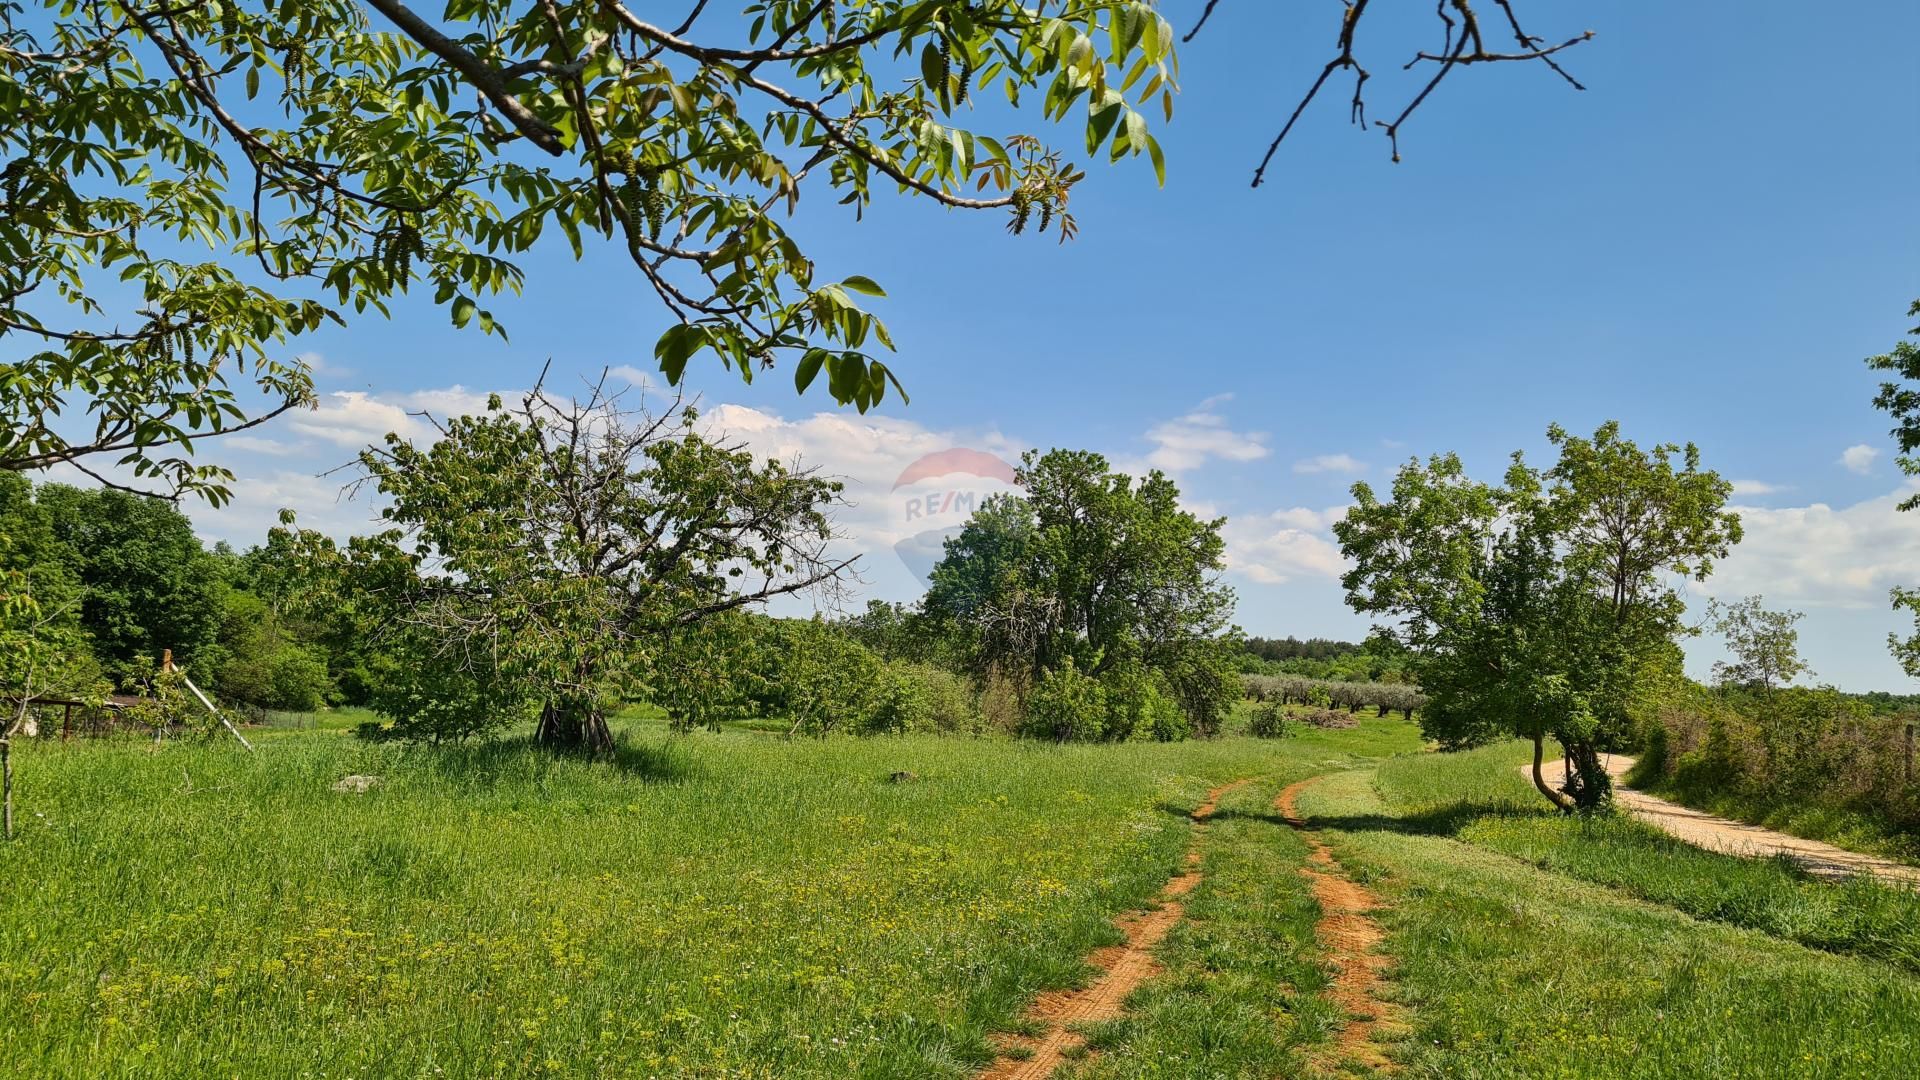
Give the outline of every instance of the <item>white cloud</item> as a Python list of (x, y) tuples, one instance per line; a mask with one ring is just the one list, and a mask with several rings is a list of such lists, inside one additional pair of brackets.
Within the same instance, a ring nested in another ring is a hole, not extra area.
[(416, 413), (427, 412), (440, 419), (484, 411), (489, 394), (457, 386), (394, 394), (377, 394), (364, 391), (335, 391), (321, 396), (313, 410), (293, 414), (288, 425), (295, 431), (353, 451), (382, 442), (389, 432), (413, 439), (432, 438), (434, 428)]
[[(1017, 462), (1022, 445), (993, 430), (931, 429), (915, 422), (882, 416), (823, 411), (797, 420), (741, 404), (720, 404), (702, 413), (703, 426), (711, 437), (741, 443), (760, 456), (800, 464), (845, 482), (848, 505), (836, 518), (852, 547), (865, 551), (883, 550), (938, 523), (909, 512), (905, 504), (910, 492), (924, 495), (931, 488), (965, 488), (981, 498), (1007, 484), (965, 472), (945, 481), (933, 475), (901, 486), (906, 469), (928, 455), (961, 448), (989, 453), (1010, 466)], [(956, 523), (965, 517), (957, 503), (951, 512)]]
[(1845, 449), (1838, 462), (1850, 471), (1862, 475), (1870, 474), (1874, 462), (1882, 452), (1877, 448), (1866, 444), (1858, 444)]
[(1737, 497), (1746, 496), (1762, 496), (1780, 493), (1791, 489), (1787, 487), (1757, 480), (1734, 480), (1732, 484), (1732, 494)]
[(1320, 455), (1295, 462), (1292, 467), (1294, 472), (1300, 474), (1321, 474), (1328, 473), (1357, 474), (1367, 471), (1368, 466), (1346, 453)]
[[(1266, 432), (1235, 432), (1216, 408), (1231, 399), (1230, 393), (1209, 397), (1183, 416), (1154, 425), (1144, 436), (1155, 448), (1146, 455), (1145, 465), (1170, 473), (1179, 473), (1199, 467), (1211, 458), (1242, 462), (1261, 459), (1269, 454)], [(1139, 471), (1122, 467), (1122, 471)]]
[(220, 448), (226, 450), (280, 457), (300, 453), (304, 448), (303, 444), (288, 443), (283, 441), (242, 434), (222, 436), (219, 440)]
[(1263, 517), (1231, 518), (1223, 531), (1228, 569), (1243, 574), (1259, 584), (1279, 585), (1300, 577), (1338, 578), (1346, 567), (1338, 547), (1329, 534), (1331, 525), (1346, 516), (1347, 506), (1316, 510), (1305, 507), (1283, 508)]
[(352, 368), (340, 365), (329, 360), (320, 353), (310, 351), (298, 354), (296, 359), (306, 364), (314, 375), (342, 377), (351, 375), (355, 372)]
[(1880, 497), (1837, 509), (1824, 503), (1782, 508), (1735, 506), (1741, 517), (1745, 536), (1704, 585), (1692, 586), (1695, 591), (1718, 597), (1764, 594), (1769, 600), (1801, 607), (1861, 608), (1884, 605), (1891, 585), (1920, 583), (1920, 519), (1895, 510), (1896, 503), (1912, 494), (1911, 486)]

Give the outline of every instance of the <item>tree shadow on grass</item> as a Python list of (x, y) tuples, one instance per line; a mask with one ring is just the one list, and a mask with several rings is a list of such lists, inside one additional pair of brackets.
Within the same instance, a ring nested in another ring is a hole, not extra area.
[[(1518, 807), (1507, 801), (1462, 799), (1454, 802), (1399, 816), (1375, 813), (1336, 815), (1301, 814), (1307, 828), (1343, 831), (1369, 831), (1428, 836), (1455, 837), (1470, 824), (1489, 819), (1531, 818), (1545, 815), (1544, 811)], [(1214, 820), (1241, 819), (1288, 827), (1293, 825), (1275, 810), (1223, 809), (1214, 814)]]
[(542, 783), (583, 767), (603, 769), (648, 784), (684, 784), (701, 773), (688, 754), (670, 741), (641, 742), (624, 732), (617, 734), (612, 755), (595, 755), (554, 749), (534, 743), (531, 735), (419, 749), (414, 752), (427, 771), (444, 780), (463, 787), (485, 789), (519, 783)]

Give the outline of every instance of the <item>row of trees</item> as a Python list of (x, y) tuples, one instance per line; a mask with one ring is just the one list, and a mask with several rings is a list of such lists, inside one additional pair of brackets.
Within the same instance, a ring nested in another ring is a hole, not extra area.
[[(222, 545), (206, 549), (178, 509), (169, 503), (114, 490), (31, 483), (19, 474), (0, 473), (0, 568), (30, 585), (37, 612), (34, 635), (41, 646), (30, 686), (16, 678), (6, 689), (7, 696), (53, 695), (84, 698), (113, 690), (137, 691), (149, 680), (164, 649), (195, 670), (195, 679), (227, 700), (266, 708), (311, 709), (328, 700), (363, 700), (367, 680), (345, 643), (317, 640), (314, 627), (285, 613), (279, 582), (284, 574), (269, 550), (240, 554)], [(345, 661), (337, 672), (329, 668), (334, 657)]]
[(1426, 697), (1413, 685), (1402, 683), (1310, 679), (1302, 677), (1243, 674), (1241, 680), (1247, 697), (1257, 702), (1306, 705), (1357, 712), (1372, 707), (1380, 717), (1397, 710), (1410, 720), (1415, 712), (1426, 704)]

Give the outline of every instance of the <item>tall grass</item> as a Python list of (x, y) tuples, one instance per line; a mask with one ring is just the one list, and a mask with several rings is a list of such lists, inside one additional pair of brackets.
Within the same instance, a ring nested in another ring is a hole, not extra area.
[[(1183, 815), (1212, 784), (1273, 770), (1281, 760), (1318, 762), (1414, 740), (1402, 725), (1293, 740), (1061, 747), (931, 737), (789, 742), (747, 732), (669, 739), (657, 726), (635, 725), (615, 764), (556, 759), (515, 744), (416, 752), (320, 732), (279, 732), (250, 756), (225, 743), (32, 745), (18, 752), (22, 832), (0, 855), (0, 1074), (23, 1076), (490, 1076), (957, 1077), (991, 1056), (987, 1035), (1012, 1023), (1032, 992), (1077, 981), (1088, 950), (1115, 939), (1109, 918), (1155, 892), (1174, 869), (1190, 828)], [(365, 795), (331, 790), (346, 773), (381, 777)]]
[(1382, 765), (1375, 780), (1383, 800), (1410, 828), (1450, 835), (1585, 881), (1609, 886), (1697, 917), (1745, 927), (1818, 948), (1861, 954), (1920, 971), (1920, 892), (1859, 877), (1840, 885), (1811, 878), (1788, 860), (1741, 858), (1697, 849), (1627, 816), (1571, 817), (1552, 811), (1517, 770), (1531, 750), (1520, 743), (1465, 753), (1394, 759)]

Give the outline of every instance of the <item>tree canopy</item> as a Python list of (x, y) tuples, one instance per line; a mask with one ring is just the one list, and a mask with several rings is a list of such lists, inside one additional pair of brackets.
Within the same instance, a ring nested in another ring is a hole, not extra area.
[(1184, 708), (1197, 731), (1212, 731), (1233, 695), (1235, 648), (1223, 645), (1233, 606), (1233, 592), (1221, 582), (1224, 519), (1204, 520), (1180, 507), (1178, 487), (1157, 469), (1139, 480), (1112, 470), (1102, 455), (1084, 451), (1027, 451), (1015, 473), (1025, 495), (991, 497), (947, 545), (922, 606), (930, 617), (961, 629), (977, 670), (1009, 677), (1025, 687), (1070, 664), (1082, 675), (1120, 677), (1136, 668), (1154, 671)]
[[(1908, 476), (1920, 476), (1920, 325), (1910, 331), (1910, 339), (1897, 342), (1889, 352), (1867, 358), (1868, 367), (1891, 375), (1881, 385), (1874, 401), (1875, 406), (1891, 415), (1897, 423), (1891, 432), (1899, 451), (1898, 465)], [(1903, 639), (1898, 633), (1889, 635), (1889, 647), (1908, 675), (1920, 679), (1920, 588), (1896, 587), (1891, 591), (1895, 609), (1904, 609), (1915, 615), (1915, 634)], [(1920, 494), (1914, 494), (1899, 504), (1899, 509), (1905, 511), (1920, 509)], [(1909, 307), (1908, 317), (1920, 316), (1920, 299)]]
[[(1628, 737), (1636, 713), (1663, 682), (1679, 677), (1678, 636), (1686, 632), (1675, 578), (1703, 579), (1741, 537), (1738, 516), (1723, 510), (1732, 485), (1700, 465), (1696, 447), (1664, 444), (1643, 451), (1608, 422), (1590, 439), (1549, 428), (1560, 459), (1545, 471), (1529, 466), (1517, 452), (1500, 485), (1470, 480), (1456, 454), (1402, 466), (1385, 501), (1365, 482), (1354, 485), (1355, 507), (1333, 528), (1352, 567), (1342, 579), (1354, 610), (1386, 617), (1375, 633), (1408, 649), (1411, 670), (1429, 700), (1420, 720), (1428, 735), (1449, 747), (1472, 746), (1499, 736), (1525, 736), (1535, 741), (1535, 781), (1545, 795), (1564, 808), (1599, 806), (1611, 787), (1597, 752)], [(1573, 767), (1565, 791), (1553, 791), (1542, 778), (1540, 757), (1548, 735), (1563, 743)]]
[[(0, 468), (19, 470), (68, 461), (109, 483), (96, 458), (122, 461), (140, 486), (226, 497), (227, 471), (191, 456), (194, 438), (245, 429), (312, 400), (311, 374), (292, 339), (426, 294), (458, 327), (505, 334), (489, 300), (522, 287), (521, 255), (554, 233), (578, 256), (597, 243), (623, 251), (666, 322), (653, 351), (670, 382), (705, 353), (747, 379), (785, 358), (801, 391), (823, 376), (834, 400), (866, 409), (898, 386), (888, 330), (863, 304), (884, 292), (870, 277), (818, 268), (787, 224), (810, 190), (859, 212), (884, 192), (1004, 216), (1011, 231), (1073, 236), (1069, 196), (1085, 174), (1066, 149), (1001, 124), (1073, 122), (1088, 159), (1145, 158), (1165, 176), (1151, 122), (1170, 120), (1178, 73), (1174, 29), (1148, 0), (750, 0), (729, 16), (697, 0), (665, 19), (614, 0), (454, 0), (424, 12), (398, 0), (213, 0), (199, 5), (46, 0), (0, 8), (0, 339), (27, 350), (0, 358)], [(1554, 46), (1523, 31), (1511, 3), (1497, 4), (1516, 51), (1497, 51), (1467, 0), (1450, 0), (1437, 10), (1438, 49), (1416, 56), (1419, 89), (1395, 120), (1378, 124), (1397, 148), (1401, 125), (1449, 73), (1480, 63), (1533, 60), (1564, 76), (1555, 55), (1587, 35)], [(1292, 114), (1296, 119), (1336, 71), (1354, 75), (1353, 120), (1366, 127), (1357, 44), (1370, 5), (1358, 0), (1339, 21), (1338, 50)]]
[(639, 691), (667, 635), (703, 620), (775, 597), (835, 585), (853, 562), (830, 553), (832, 507), (840, 500), (840, 483), (702, 436), (695, 411), (675, 401), (660, 410), (629, 406), (595, 386), (583, 401), (557, 400), (538, 388), (510, 407), (495, 398), (488, 413), (441, 423), (438, 440), (423, 448), (395, 435), (360, 456), (366, 480), (390, 501), (380, 514), (395, 527), (350, 547), (350, 561), (367, 577), (359, 591), (388, 632), (399, 662), (375, 702), (408, 733), (433, 738), (461, 736), (508, 725), (530, 706), (539, 709), (538, 739), (553, 746), (611, 750), (604, 706)]

